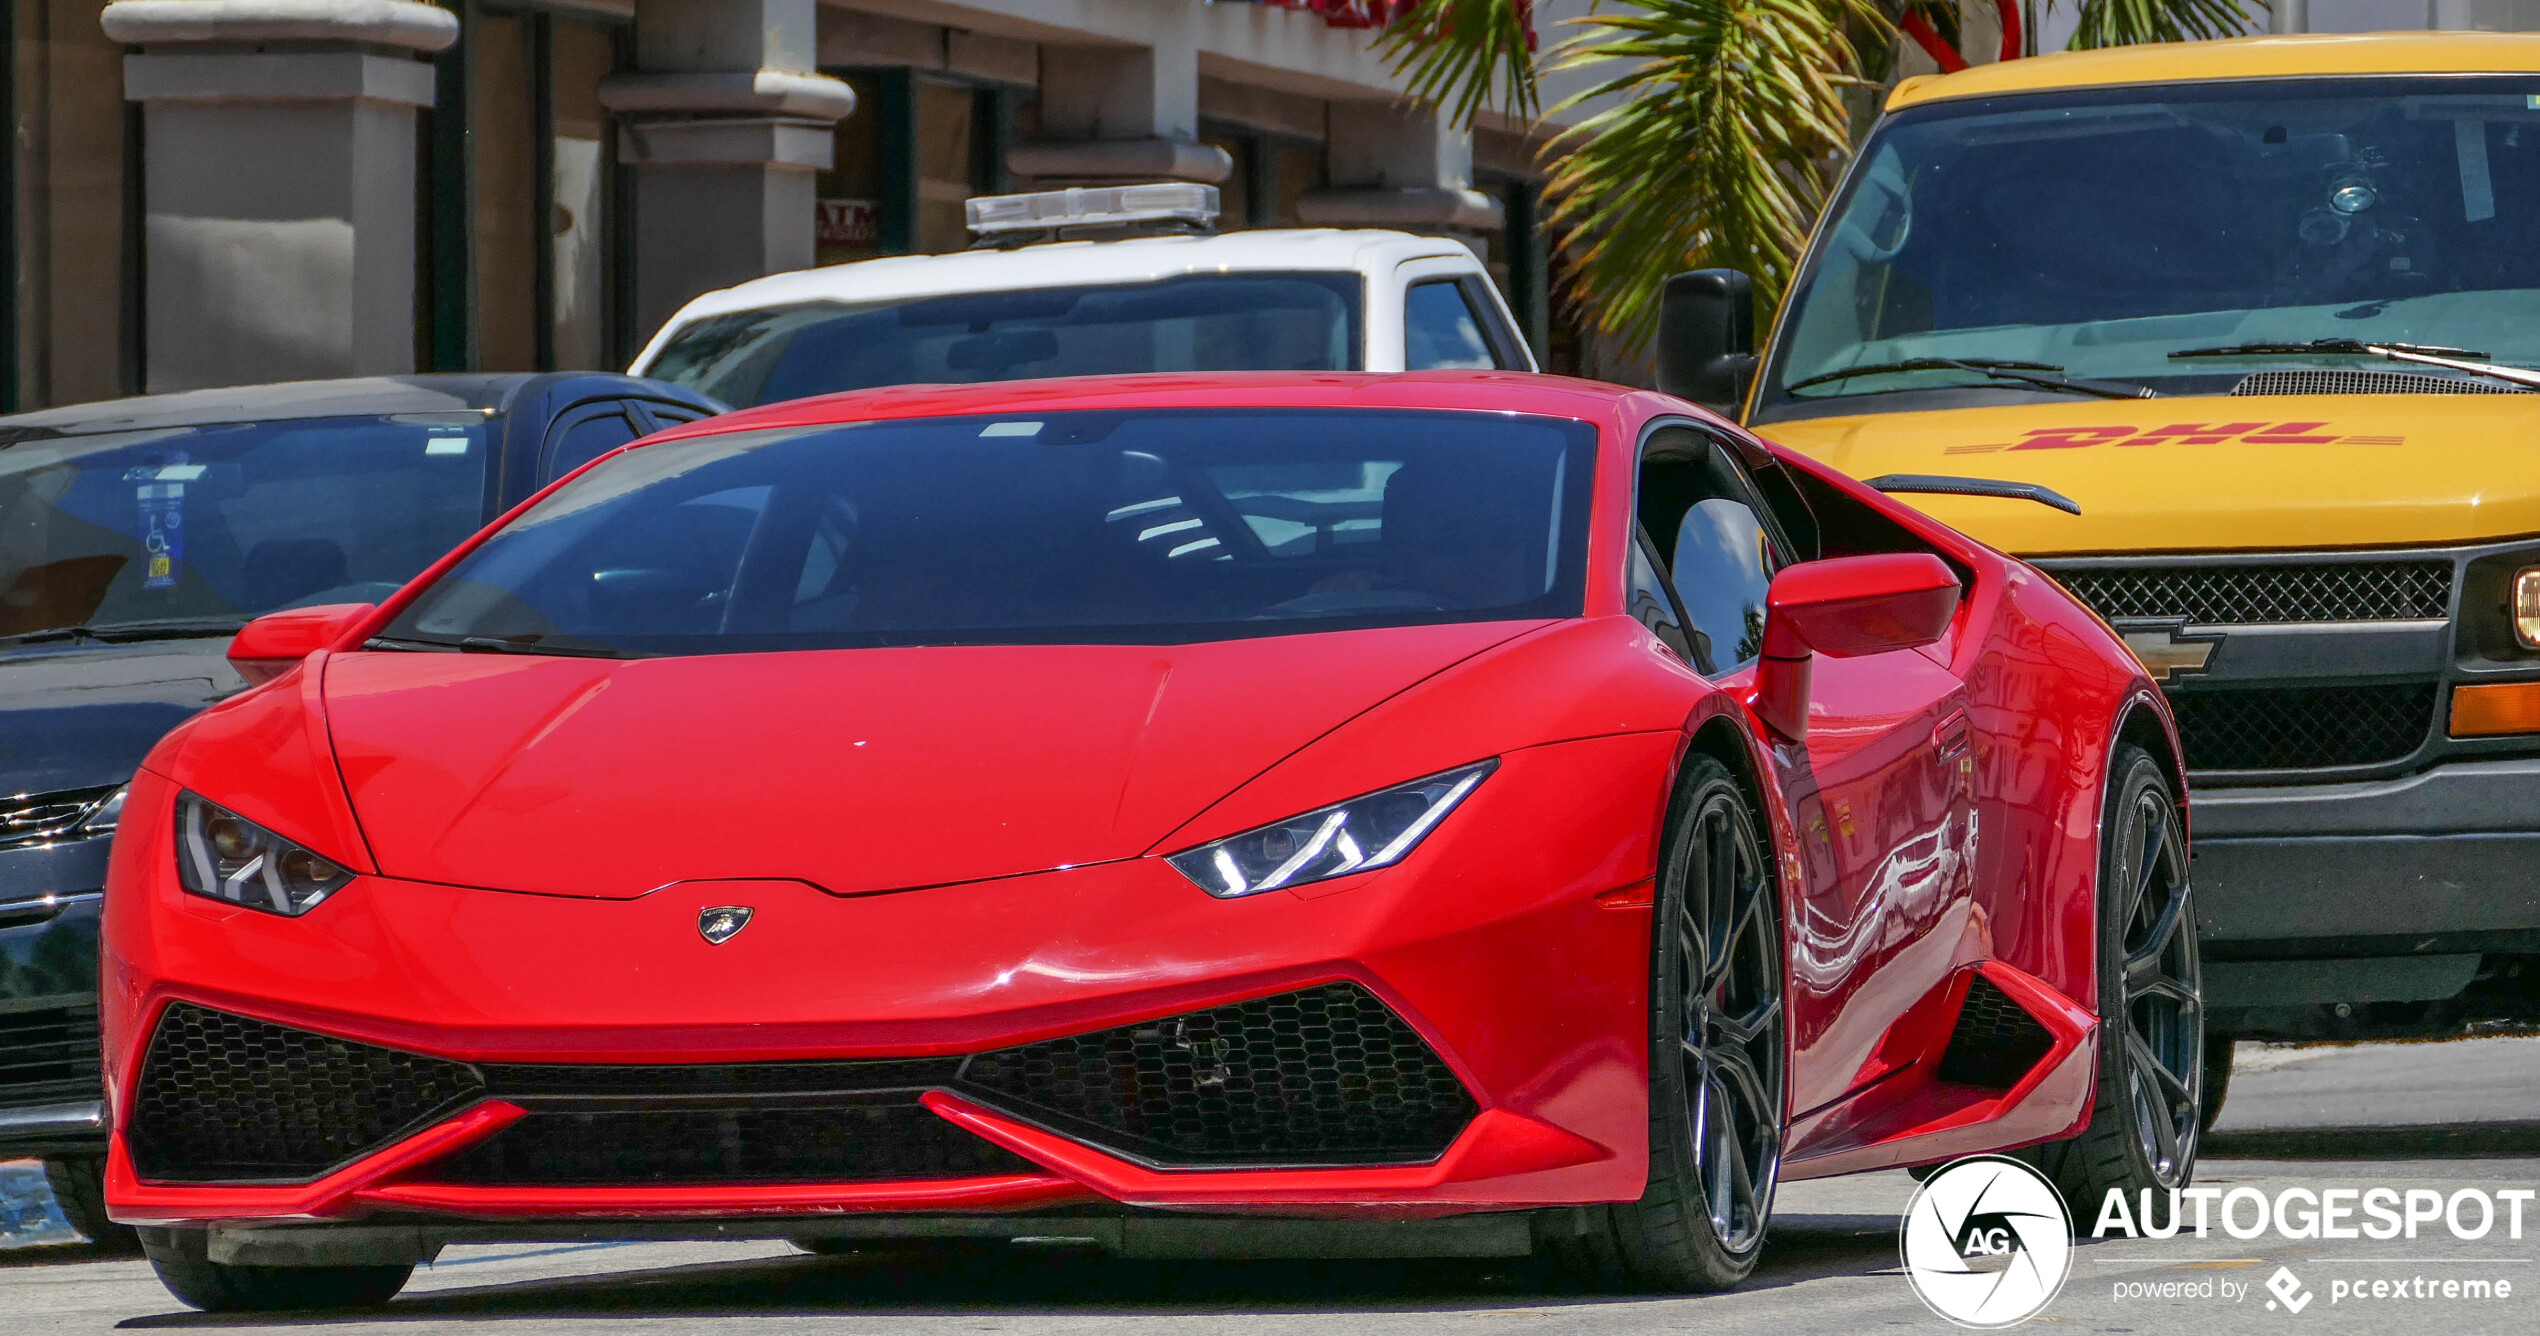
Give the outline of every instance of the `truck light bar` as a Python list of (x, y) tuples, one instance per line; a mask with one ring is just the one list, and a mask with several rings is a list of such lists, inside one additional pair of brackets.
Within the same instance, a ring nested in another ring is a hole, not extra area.
[(964, 202), (969, 230), (984, 236), (1033, 231), (1146, 223), (1181, 223), (1200, 228), (1212, 227), (1219, 214), (1219, 193), (1213, 185), (1169, 182), (1109, 187), (1081, 187), (1042, 192), (972, 197)]

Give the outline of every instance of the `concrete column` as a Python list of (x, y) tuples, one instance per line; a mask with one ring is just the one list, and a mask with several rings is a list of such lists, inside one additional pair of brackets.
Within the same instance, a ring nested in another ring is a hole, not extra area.
[(1198, 64), (1196, 44), (1184, 34), (1162, 33), (1156, 45), (1145, 47), (1042, 47), (1040, 89), (1042, 139), (1015, 146), (1008, 154), (1008, 170), (1043, 186), (1107, 184), (1179, 179), (1216, 185), (1232, 173), (1232, 158), (1224, 149), (1198, 142)]
[(124, 97), (144, 104), (147, 389), (152, 392), (269, 381), (412, 372), (414, 364), (416, 109), (433, 103), (434, 71), (419, 58), (455, 41), (459, 25), (451, 12), (412, 0), (116, 0), (101, 15), (106, 35), (143, 49), (124, 60)]
[(636, 322), (647, 335), (695, 295), (760, 276), (809, 267), (816, 256), (815, 174), (833, 164), (832, 124), (855, 110), (854, 94), (845, 82), (816, 73), (816, 0), (637, 0), (637, 71), (612, 77), (601, 85), (601, 101), (623, 119), (620, 160), (635, 172), (634, 249)]
[(1331, 104), (1327, 145), (1329, 186), (1305, 194), (1299, 201), (1299, 216), (1310, 225), (1387, 227), (1454, 233), (1482, 232), (1501, 225), (1500, 202), (1472, 188), (1472, 138), (1436, 110), (1373, 102)]

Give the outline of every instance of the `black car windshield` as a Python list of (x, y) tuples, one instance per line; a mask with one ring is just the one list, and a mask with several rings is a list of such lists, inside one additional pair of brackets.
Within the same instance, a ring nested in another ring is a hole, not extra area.
[(108, 632), (187, 627), (215, 630), (282, 607), (381, 600), (480, 527), (486, 519), (487, 418), (479, 412), (325, 418), (75, 435), (28, 435), (0, 447), (0, 638), (83, 629)]
[(2172, 353), (2258, 343), (2306, 344), (2323, 339), (2444, 346), (2490, 354), (2497, 364), (2540, 366), (2540, 150), (2540, 77), (2424, 77), (2240, 82), (2028, 94), (1913, 108), (1894, 116), (1871, 140), (1799, 286), (1757, 417), (1870, 409), (1862, 398), (1937, 391), (1970, 403), (2008, 401), (2035, 389), (1934, 364), (1797, 385), (1851, 367), (1938, 358), (2036, 363), (2066, 376), (2144, 384), (2164, 393), (2225, 393), (2254, 371), (2393, 366), (2357, 349), (2343, 360), (2313, 350), (2181, 359)]
[(381, 646), (646, 655), (879, 646), (1057, 643), (1177, 643), (1350, 628), (1578, 615), (1581, 610), (1594, 429), (1578, 422), (1478, 412), (1247, 410), (1033, 413), (743, 431), (648, 445), (597, 465), (506, 527), (431, 587), (384, 632)]
[(1141, 283), (995, 291), (874, 304), (804, 303), (712, 316), (679, 328), (644, 372), (743, 407), (832, 392), (911, 383), (965, 383), (1079, 375), (1172, 371), (1349, 370), (1358, 366), (1362, 282), (1352, 273), (1261, 273), (1181, 277)]

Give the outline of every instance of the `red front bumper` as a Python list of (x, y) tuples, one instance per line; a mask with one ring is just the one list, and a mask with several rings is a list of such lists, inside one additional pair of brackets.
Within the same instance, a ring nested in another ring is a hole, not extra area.
[[(837, 898), (795, 882), (687, 882), (629, 901), (536, 896), (364, 877), (302, 920), (281, 919), (184, 895), (174, 884), (169, 782), (146, 772), (134, 782), (107, 896), (105, 1020), (109, 1092), (119, 1125), (107, 1174), (110, 1211), (129, 1223), (358, 1218), (387, 1211), (491, 1220), (1031, 1211), (1104, 1204), (1249, 1213), (1403, 1217), (1637, 1198), (1646, 1176), (1648, 908), (1606, 893), (1646, 878), (1675, 736), (1652, 733), (1519, 751), (1409, 861), (1377, 874), (1231, 902), (1208, 898), (1155, 858), (881, 896)], [(1044, 1171), (958, 1179), (557, 1186), (441, 1181), (434, 1166), (523, 1116), (493, 1097), (308, 1182), (274, 1185), (142, 1181), (126, 1141), (143, 1053), (160, 1013), (177, 1000), (354, 1041), (470, 1063), (696, 1064), (919, 1057), (978, 1053), (1165, 1017), (1338, 980), (1364, 985), (1410, 1025), (1451, 1069), (1480, 1109), (1441, 1156), (1421, 1164), (1331, 1168), (1155, 1168), (942, 1089), (923, 1096), (928, 1110)], [(757, 908), (751, 928), (719, 947), (698, 936), (699, 909), (734, 902)]]

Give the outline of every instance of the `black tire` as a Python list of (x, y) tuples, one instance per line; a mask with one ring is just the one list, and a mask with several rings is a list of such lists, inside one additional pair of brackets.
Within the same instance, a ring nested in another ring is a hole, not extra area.
[(211, 1312), (339, 1309), (385, 1305), (410, 1278), (414, 1265), (285, 1267), (222, 1264), (210, 1261), (206, 1254), (207, 1234), (201, 1229), (153, 1229), (140, 1230), (141, 1246), (163, 1284), (176, 1299), (192, 1307)]
[(1762, 1250), (1781, 1161), (1787, 1055), (1780, 908), (1771, 858), (1744, 790), (1719, 760), (1698, 754), (1687, 762), (1662, 843), (1652, 932), (1650, 1162), (1647, 1186), (1639, 1202), (1548, 1211), (1538, 1218), (1538, 1245), (1564, 1272), (1590, 1284), (1685, 1292), (1729, 1289), (1750, 1274)]
[(140, 1243), (134, 1229), (112, 1222), (106, 1211), (103, 1190), (104, 1160), (95, 1157), (46, 1159), (45, 1172), (53, 1196), (66, 1221), (102, 1250), (126, 1254), (139, 1251)]
[(2199, 1133), (2210, 1131), (2221, 1111), (2227, 1098), (2231, 1078), (2235, 1043), (2231, 1035), (2209, 1033), (2206, 1037), (2201, 1091), (2202, 1099), (2199, 1123)]
[(2076, 1230), (2086, 1230), (2111, 1189), (2124, 1192), (2130, 1216), (2142, 1207), (2142, 1191), (2151, 1190), (2158, 1225), (2166, 1221), (2166, 1190), (2190, 1185), (2202, 1126), (2206, 1050), (2195, 926), (2185, 850), (2171, 778), (2166, 768), (2140, 747), (2121, 743), (2112, 758), (2103, 822), (2098, 905), (2100, 1021), (2099, 1068), (2091, 1120), (2079, 1136), (2028, 1148), (2021, 1155), (2055, 1181), (2073, 1211)]

